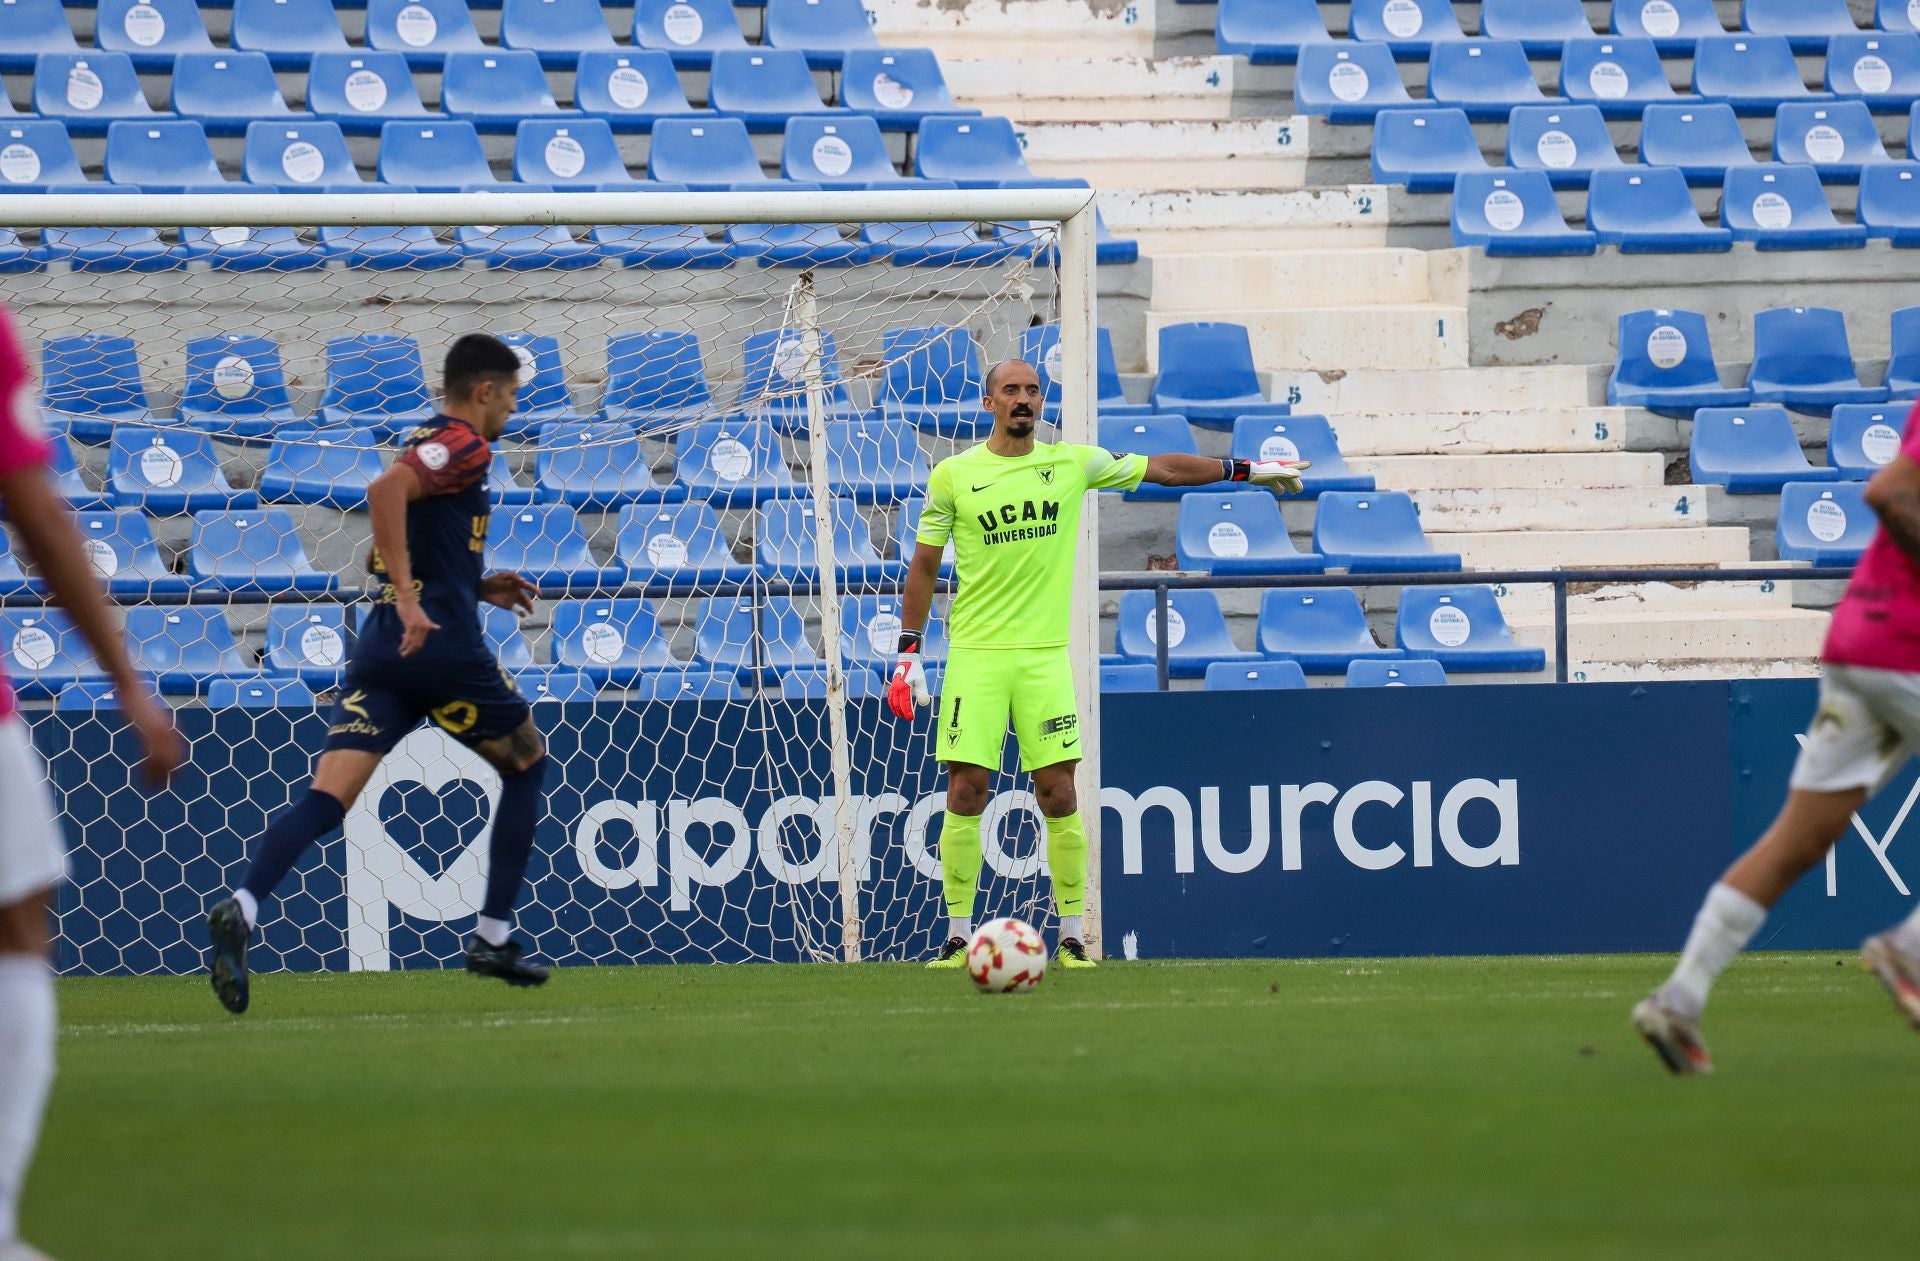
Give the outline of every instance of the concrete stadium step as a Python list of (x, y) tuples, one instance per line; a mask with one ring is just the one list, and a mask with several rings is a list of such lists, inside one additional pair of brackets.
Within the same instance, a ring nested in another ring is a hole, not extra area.
[[(1569, 407), (1511, 411), (1426, 413), (1360, 414), (1334, 416), (1334, 424), (1343, 452), (1348, 458), (1409, 455), (1432, 459), (1438, 455), (1450, 459), (1482, 453), (1584, 452), (1623, 451), (1627, 441), (1622, 409)], [(1308, 411), (1303, 403), (1295, 412)]]
[[(1581, 617), (1690, 615), (1705, 612), (1776, 611), (1794, 608), (1794, 586), (1788, 582), (1742, 582), (1726, 582), (1570, 584), (1568, 602), (1570, 611)], [(1550, 624), (1553, 616), (1552, 587), (1538, 584), (1507, 586), (1496, 587), (1501, 608), (1510, 623)]]
[(1085, 179), (1101, 190), (1155, 190), (1238, 189), (1297, 190), (1305, 187), (1308, 126), (1305, 116), (1282, 119), (1248, 119), (1205, 121), (1086, 121), (1033, 123), (1019, 128), (1028, 165), (1039, 175)]
[(1818, 677), (1820, 666), (1816, 655), (1780, 660), (1736, 660), (1714, 659), (1636, 661), (1594, 661), (1576, 659), (1570, 662), (1569, 679), (1575, 682), (1705, 681)]
[(1631, 487), (1640, 490), (1672, 490), (1681, 495), (1693, 491), (1692, 504), (1704, 503), (1699, 487), (1664, 487), (1665, 457), (1657, 452), (1594, 452), (1578, 453), (1366, 457), (1349, 460), (1357, 472), (1372, 473), (1381, 487), (1395, 489), (1465, 489), (1518, 488), (1542, 490)]
[[(1234, 58), (1216, 56), (1161, 59), (1104, 55), (1068, 44), (1074, 56), (1060, 59), (1013, 60), (1004, 52), (961, 59), (941, 58), (943, 74), (958, 103), (1023, 123), (1161, 120), (1224, 120), (1232, 116)], [(1304, 126), (1295, 129), (1291, 138), (1303, 163), (1306, 153)], [(1141, 156), (1178, 156), (1157, 144)], [(1169, 183), (1148, 183), (1142, 187), (1163, 187)]]
[(1384, 189), (1373, 185), (1357, 185), (1346, 188), (1274, 192), (1212, 190), (1103, 192), (1100, 201), (1104, 219), (1116, 234), (1137, 239), (1143, 252), (1290, 249), (1352, 249), (1384, 246), (1388, 227)]
[(865, 0), (874, 28), (884, 45), (932, 48), (943, 62), (967, 58), (1005, 58), (1047, 61), (1069, 48), (1078, 56), (1152, 56), (1155, 36), (1155, 5), (1145, 0), (1094, 4), (1084, 0), (1024, 0), (1010, 4), (997, 0)]
[(1468, 569), (1521, 569), (1675, 565), (1697, 566), (1745, 563), (1748, 557), (1748, 532), (1739, 528), (1697, 527), (1631, 530), (1457, 532), (1446, 536), (1442, 550), (1460, 552)]
[(1360, 370), (1275, 374), (1276, 397), (1293, 403), (1297, 411), (1324, 414), (1460, 413), (1464, 414), (1586, 407), (1591, 403), (1588, 368), (1558, 365), (1430, 370)]
[[(1571, 616), (1569, 623), (1569, 662), (1580, 661), (1763, 660), (1816, 658), (1824, 640), (1829, 616), (1808, 610), (1787, 609), (1622, 616)], [(1553, 630), (1550, 618), (1544, 622), (1512, 624), (1517, 642), (1553, 650)]]
[(1250, 252), (1159, 253), (1152, 258), (1152, 310), (1169, 315), (1237, 310), (1317, 309), (1331, 300), (1339, 307), (1422, 304), (1436, 301), (1463, 307), (1467, 300), (1463, 255), (1451, 251), (1439, 253), (1400, 249), (1323, 249), (1308, 251), (1277, 250)]
[(1150, 368), (1157, 370), (1158, 328), (1199, 319), (1235, 322), (1246, 326), (1255, 363), (1263, 369), (1280, 372), (1363, 369), (1429, 369), (1467, 367), (1468, 360), (1466, 307), (1430, 304), (1324, 307), (1307, 310), (1234, 310), (1192, 311), (1169, 314), (1148, 310), (1148, 352)]
[[(1698, 488), (1688, 486), (1583, 488), (1571, 494), (1565, 489), (1524, 487), (1428, 489), (1411, 491), (1425, 529), (1431, 536), (1499, 530), (1652, 530), (1694, 528), (1700, 518), (1690, 514)], [(1436, 546), (1445, 547), (1444, 541), (1436, 538)]]

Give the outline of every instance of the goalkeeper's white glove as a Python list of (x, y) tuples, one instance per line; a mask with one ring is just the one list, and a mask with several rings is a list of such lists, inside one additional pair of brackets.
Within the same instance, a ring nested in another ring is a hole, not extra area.
[(1311, 467), (1310, 462), (1302, 460), (1236, 460), (1228, 460), (1229, 470), (1228, 480), (1260, 486), (1273, 490), (1276, 495), (1299, 494), (1303, 488), (1302, 474)]
[(917, 709), (929, 705), (931, 698), (920, 656), (921, 636), (918, 632), (903, 632), (900, 637), (897, 661), (887, 691), (889, 707), (897, 718), (911, 722), (915, 718)]

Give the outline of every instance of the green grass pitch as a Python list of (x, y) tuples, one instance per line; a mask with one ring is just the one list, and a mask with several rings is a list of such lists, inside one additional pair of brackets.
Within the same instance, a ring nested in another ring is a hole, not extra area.
[(566, 969), (542, 992), (517, 992), (458, 973), (264, 977), (248, 1017), (226, 1017), (200, 978), (64, 981), (60, 1078), (25, 1208), (25, 1233), (61, 1261), (616, 1258), (1611, 1258), (1902, 1257), (1920, 1256), (1920, 1042), (1850, 955), (1811, 952), (1743, 958), (1723, 981), (1707, 1022), (1720, 1076), (1671, 1080), (1625, 1027), (1628, 1008), (1667, 966), (1649, 957), (1110, 964), (1095, 972), (1055, 973), (1031, 996), (977, 996), (962, 975), (897, 965)]

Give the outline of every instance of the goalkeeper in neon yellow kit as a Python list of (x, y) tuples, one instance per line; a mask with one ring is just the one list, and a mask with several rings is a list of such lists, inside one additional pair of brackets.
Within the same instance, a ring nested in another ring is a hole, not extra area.
[(1012, 360), (997, 365), (986, 378), (984, 406), (994, 419), (989, 440), (941, 461), (933, 470), (905, 590), (902, 633), (887, 700), (896, 716), (910, 721), (930, 699), (918, 650), (945, 546), (954, 543), (957, 589), (949, 619), (950, 644), (936, 732), (936, 756), (947, 768), (946, 810), (939, 846), (950, 933), (930, 967), (963, 967), (983, 853), (981, 822), (1010, 717), (1046, 826), (1047, 854), (1060, 921), (1059, 964), (1069, 967), (1094, 966), (1083, 941), (1081, 920), (1087, 871), (1087, 844), (1073, 780), (1082, 736), (1068, 650), (1075, 554), (1083, 496), (1088, 489), (1132, 489), (1144, 482), (1181, 487), (1239, 480), (1283, 493), (1298, 492), (1306, 462), (1222, 460), (1186, 454), (1130, 455), (1090, 446), (1036, 442), (1034, 432), (1042, 407), (1042, 386), (1032, 364)]

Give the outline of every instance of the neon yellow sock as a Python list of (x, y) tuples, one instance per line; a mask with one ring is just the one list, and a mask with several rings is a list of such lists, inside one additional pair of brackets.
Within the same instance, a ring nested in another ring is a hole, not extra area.
[(982, 816), (962, 816), (950, 810), (945, 813), (939, 844), (944, 898), (949, 916), (954, 919), (969, 919), (973, 916), (983, 856)]
[(1058, 913), (1064, 918), (1081, 916), (1083, 910), (1088, 862), (1088, 844), (1081, 815), (1078, 811), (1062, 817), (1046, 819), (1047, 854)]

